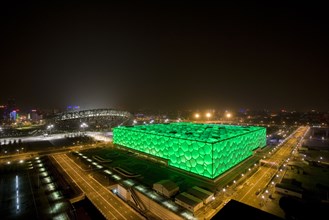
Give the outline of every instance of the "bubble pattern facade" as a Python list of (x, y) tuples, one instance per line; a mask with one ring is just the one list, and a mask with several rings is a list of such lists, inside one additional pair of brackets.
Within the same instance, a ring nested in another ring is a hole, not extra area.
[(213, 179), (235, 166), (250, 156), (255, 149), (266, 145), (266, 130), (264, 127), (209, 124), (177, 123), (165, 124), (144, 125), (116, 127), (113, 131), (113, 143), (120, 145), (148, 154), (162, 158), (167, 159), (169, 165), (196, 174)]

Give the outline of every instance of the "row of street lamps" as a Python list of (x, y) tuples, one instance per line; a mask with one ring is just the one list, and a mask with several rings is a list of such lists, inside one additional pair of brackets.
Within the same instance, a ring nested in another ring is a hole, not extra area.
[[(205, 114), (205, 117), (209, 120), (212, 116), (212, 114), (208, 112)], [(199, 113), (195, 113), (194, 117), (197, 119), (199, 119), (201, 116), (201, 114)], [(225, 115), (227, 119), (231, 118), (232, 116), (232, 114), (230, 113), (226, 113), (226, 115)]]
[[(80, 126), (80, 127), (84, 132), (85, 130), (85, 129), (89, 127), (88, 124), (87, 125), (84, 121)], [(50, 134), (53, 128), (54, 130), (54, 125), (52, 124), (51, 124), (47, 126), (47, 130), (48, 130)]]

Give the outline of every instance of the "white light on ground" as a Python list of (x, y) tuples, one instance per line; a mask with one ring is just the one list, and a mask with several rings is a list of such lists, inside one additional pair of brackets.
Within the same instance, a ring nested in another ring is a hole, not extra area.
[(117, 175), (113, 175), (113, 178), (117, 180), (122, 180), (120, 179), (122, 178)]
[(179, 208), (178, 208), (176, 204), (170, 201), (166, 201), (162, 202), (163, 205), (176, 212)]
[(50, 183), (51, 182), (51, 178), (50, 177), (46, 177), (45, 179), (44, 177), (44, 182), (46, 183)]
[(135, 189), (137, 189), (142, 192), (146, 192), (146, 188), (144, 186), (140, 185), (135, 187), (137, 188)]
[(104, 170), (104, 172), (110, 175), (112, 174), (112, 172), (108, 170)]
[(195, 219), (192, 213), (189, 213), (185, 211), (180, 214), (187, 219)]
[(16, 176), (16, 209), (18, 212), (19, 208), (19, 180), (17, 174)]

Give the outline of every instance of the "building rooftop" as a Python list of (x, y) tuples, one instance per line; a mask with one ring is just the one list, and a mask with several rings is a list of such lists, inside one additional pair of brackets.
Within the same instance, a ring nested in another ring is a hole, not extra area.
[(209, 196), (213, 196), (213, 193), (210, 192), (202, 189), (198, 187), (193, 187), (189, 189), (188, 192), (190, 194), (198, 198), (203, 200), (209, 198)]
[(120, 129), (128, 129), (133, 131), (146, 133), (150, 134), (154, 134), (159, 136), (174, 137), (180, 139), (184, 139), (205, 142), (214, 143), (228, 139), (248, 133), (266, 128), (261, 127), (249, 126), (223, 125), (221, 124), (206, 124), (184, 123), (170, 123), (166, 124), (158, 124), (146, 125), (126, 126), (117, 127)]
[[(219, 219), (223, 220), (240, 219), (244, 219), (263, 220), (283, 220), (280, 217), (273, 215), (269, 213), (253, 207), (237, 201), (235, 200), (230, 200), (216, 215), (211, 218), (211, 220)], [(243, 218), (241, 218), (241, 215), (243, 215)]]
[(193, 207), (201, 203), (203, 203), (203, 201), (198, 198), (196, 198), (196, 197), (185, 192), (184, 192), (182, 193), (181, 193), (174, 198), (178, 200), (179, 200)]
[(161, 180), (161, 181), (154, 183), (156, 184), (160, 184), (166, 189), (169, 191), (173, 190), (174, 189), (178, 188), (177, 184), (169, 180)]

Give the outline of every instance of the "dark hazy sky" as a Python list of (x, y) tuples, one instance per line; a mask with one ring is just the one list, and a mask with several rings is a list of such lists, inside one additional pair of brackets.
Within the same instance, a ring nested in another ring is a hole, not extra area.
[(329, 110), (328, 35), (328, 14), (325, 6), (299, 1), (288, 4), (249, 5), (205, 3), (205, 1), (185, 3), (141, 3), (135, 4), (121, 3), (105, 5), (99, 4), (57, 3), (48, 0), (38, 4), (27, 1), (0, 1), (0, 70), (1, 76), (0, 103), (6, 103), (8, 98), (13, 97), (20, 106), (45, 108), (62, 107), (69, 105), (79, 105), (83, 108), (106, 107), (133, 109), (142, 107), (179, 109), (225, 108), (280, 109), (309, 110), (307, 109)]

